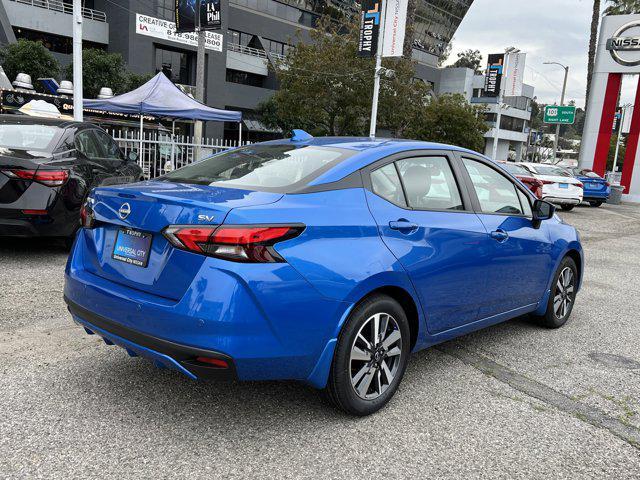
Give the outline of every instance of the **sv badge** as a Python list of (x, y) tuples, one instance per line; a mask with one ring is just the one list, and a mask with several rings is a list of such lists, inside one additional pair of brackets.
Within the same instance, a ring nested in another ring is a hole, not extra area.
[(203, 222), (211, 223), (213, 222), (215, 217), (213, 216), (212, 216), (201, 214), (202, 215), (198, 215), (198, 221)]

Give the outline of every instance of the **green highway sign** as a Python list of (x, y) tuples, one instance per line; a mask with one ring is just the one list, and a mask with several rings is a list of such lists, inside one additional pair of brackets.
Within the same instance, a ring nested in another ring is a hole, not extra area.
[(544, 124), (568, 124), (570, 125), (575, 123), (576, 107), (574, 106), (546, 106), (544, 112)]

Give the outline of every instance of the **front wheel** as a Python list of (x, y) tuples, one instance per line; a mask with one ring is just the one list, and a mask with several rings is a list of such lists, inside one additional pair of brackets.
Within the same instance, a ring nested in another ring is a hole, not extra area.
[(547, 306), (547, 310), (543, 316), (535, 318), (539, 324), (548, 328), (561, 328), (568, 320), (574, 307), (577, 291), (578, 274), (577, 267), (573, 259), (569, 257), (565, 257), (561, 263), (554, 277), (551, 289), (551, 294)]
[(564, 211), (570, 211), (574, 209), (575, 207), (575, 205), (561, 205), (561, 209)]
[(339, 337), (326, 390), (327, 396), (335, 406), (352, 415), (363, 416), (374, 413), (386, 405), (396, 391), (405, 371), (410, 351), (410, 328), (405, 312), (395, 300), (385, 295), (376, 295), (367, 299), (355, 308), (346, 323)]

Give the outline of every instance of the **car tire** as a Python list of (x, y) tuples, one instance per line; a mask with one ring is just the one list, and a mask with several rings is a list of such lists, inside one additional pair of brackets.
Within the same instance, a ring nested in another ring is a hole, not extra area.
[(574, 209), (575, 207), (575, 205), (561, 205), (561, 209), (564, 211), (570, 211)]
[(596, 208), (600, 207), (603, 203), (602, 201), (593, 201), (589, 202), (591, 206), (592, 207)]
[(572, 312), (575, 302), (577, 290), (578, 276), (578, 270), (575, 261), (569, 257), (565, 257), (560, 264), (554, 276), (546, 311), (543, 316), (534, 316), (534, 320), (543, 327), (554, 329), (559, 328), (566, 324)]
[[(398, 302), (388, 296), (377, 294), (366, 299), (352, 311), (339, 336), (325, 392), (328, 399), (338, 408), (351, 415), (362, 416), (373, 414), (385, 406), (394, 395), (405, 372), (411, 347), (410, 327), (405, 312)], [(379, 331), (385, 330), (375, 337), (375, 323)], [(377, 337), (377, 345), (372, 341)]]

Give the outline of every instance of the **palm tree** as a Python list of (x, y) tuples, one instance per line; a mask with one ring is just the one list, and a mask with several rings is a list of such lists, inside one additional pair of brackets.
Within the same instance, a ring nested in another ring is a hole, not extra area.
[(589, 99), (592, 76), (594, 68), (597, 44), (597, 40), (599, 25), (601, 2), (600, 0), (594, 0), (593, 5), (593, 9), (591, 25), (591, 30), (589, 47), (588, 58), (588, 65), (587, 84), (585, 104), (585, 111), (587, 108)]
[(635, 14), (640, 13), (640, 1), (636, 0), (606, 0), (609, 5), (606, 9), (604, 13), (607, 15), (612, 15)]

